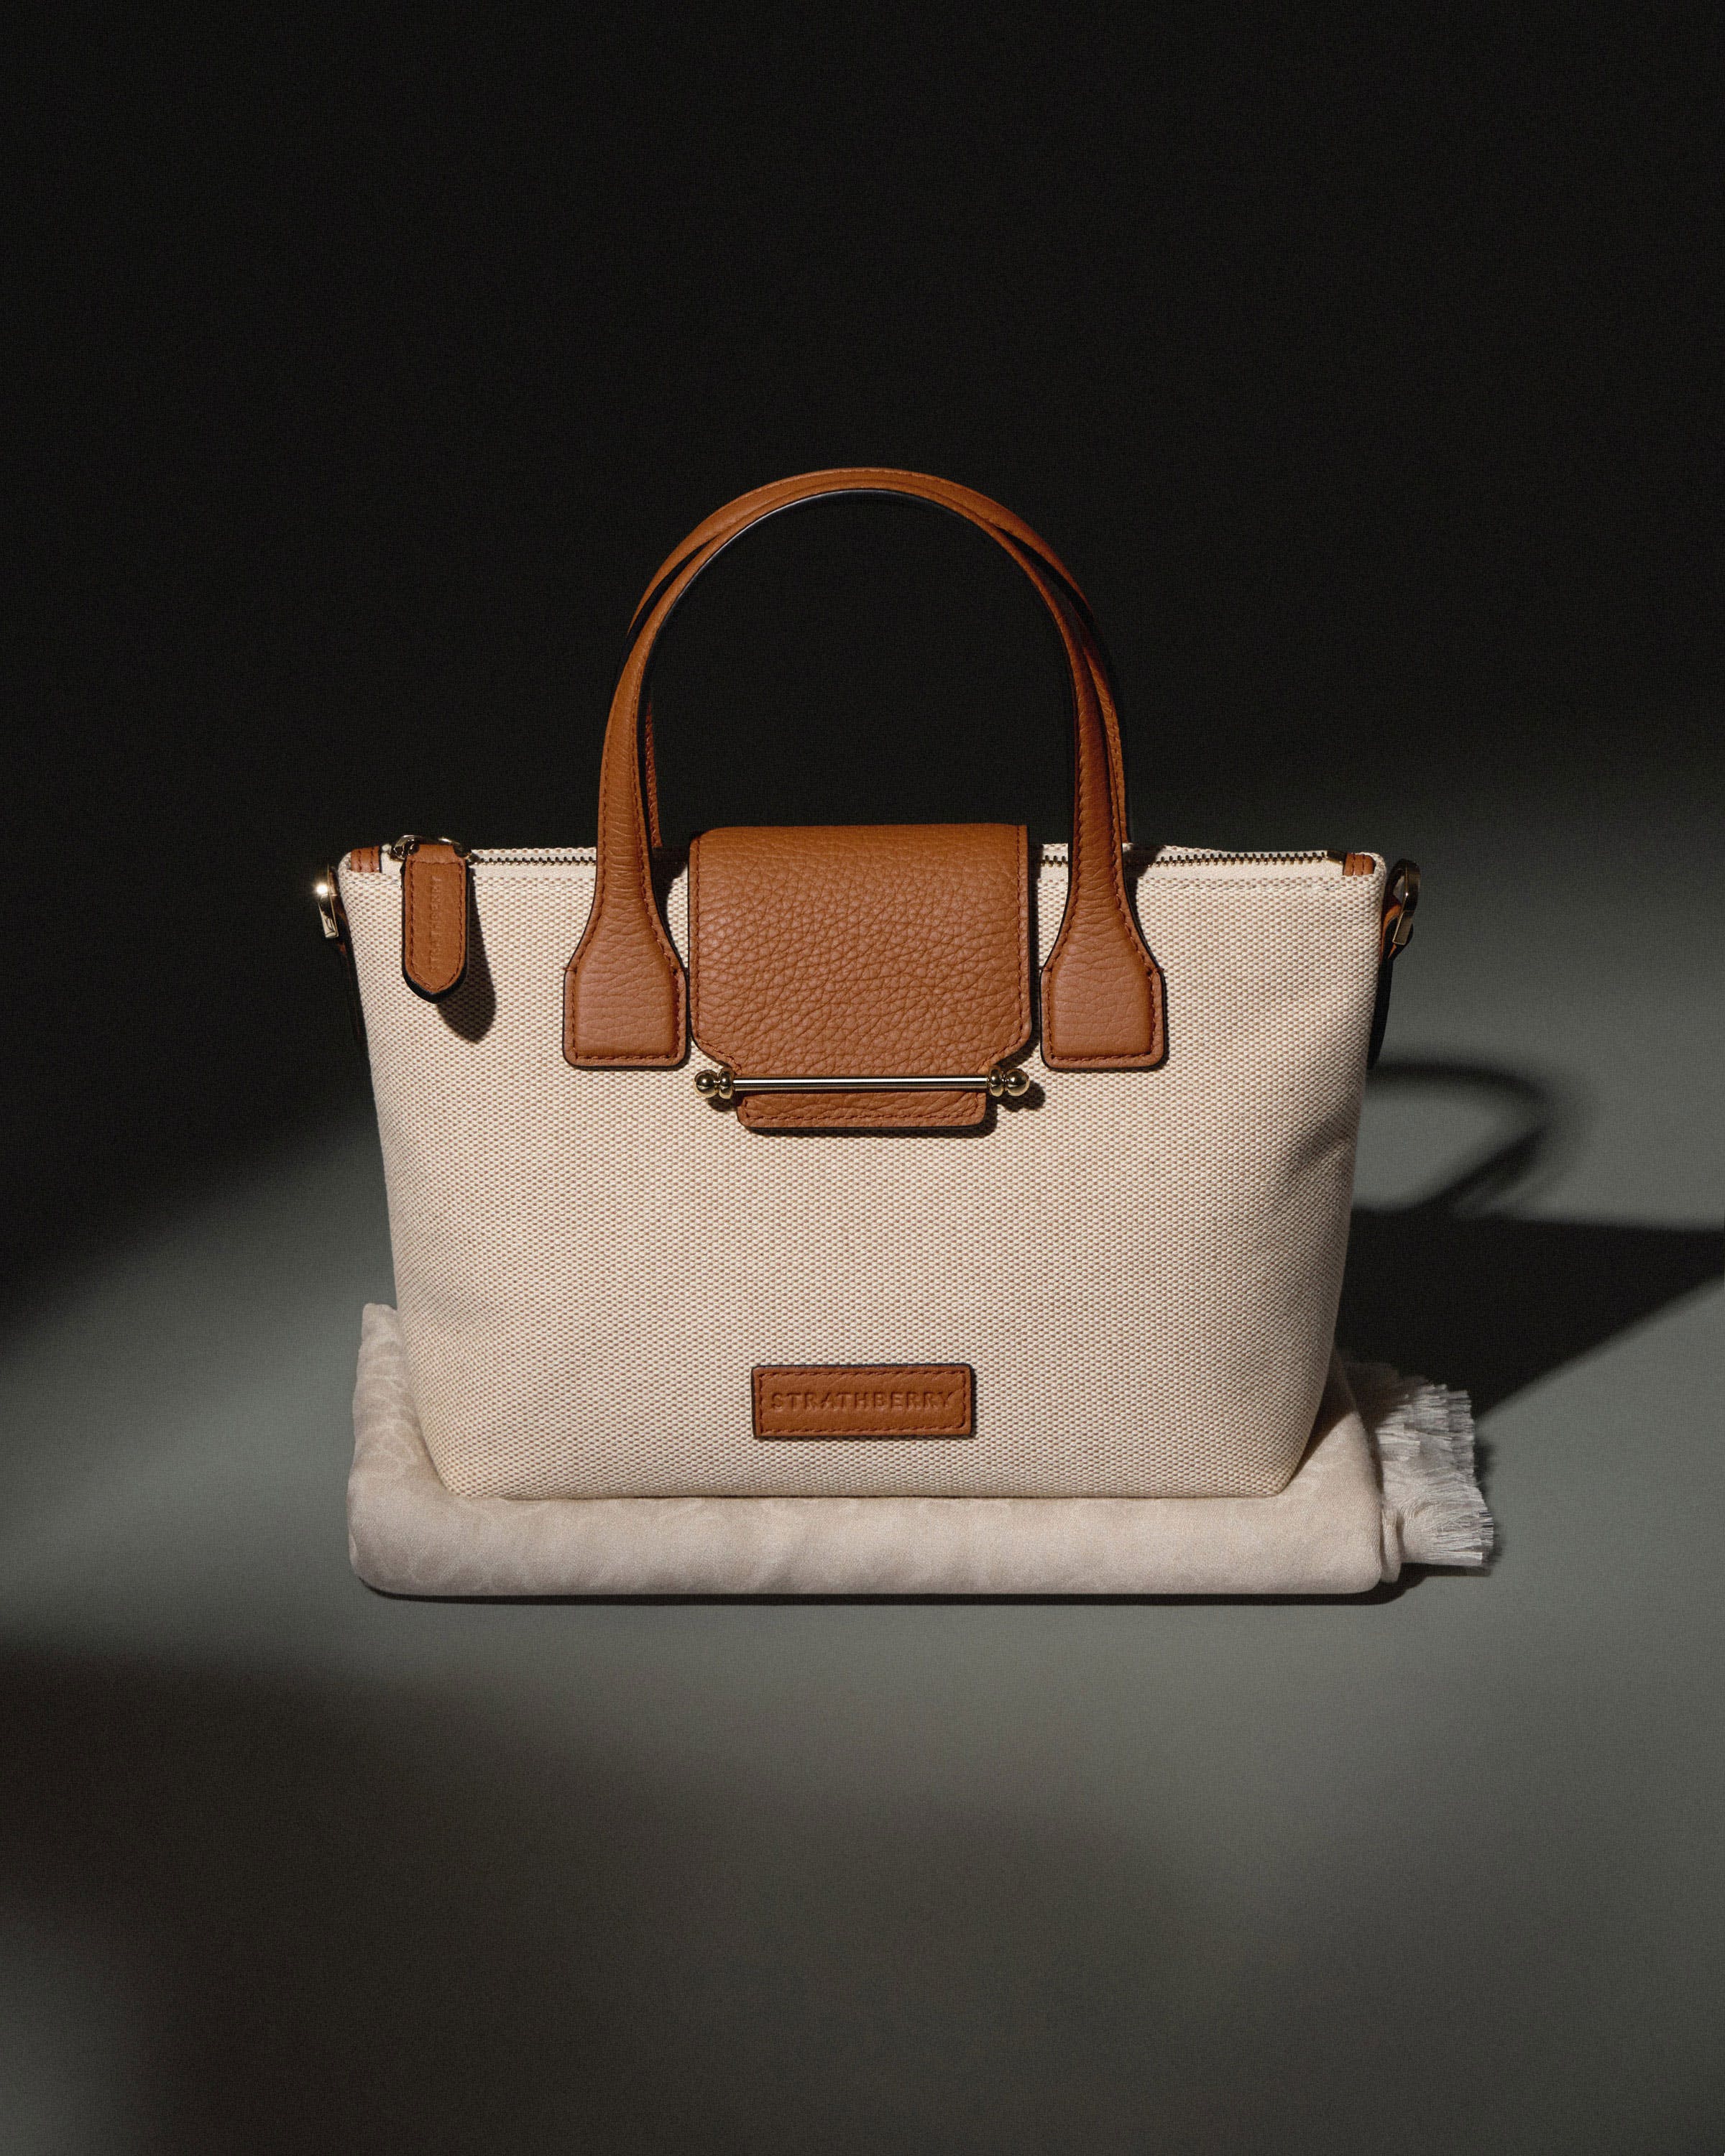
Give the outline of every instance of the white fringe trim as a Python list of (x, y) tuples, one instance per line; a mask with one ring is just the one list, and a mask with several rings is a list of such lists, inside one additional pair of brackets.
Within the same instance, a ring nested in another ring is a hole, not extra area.
[(1486, 1564), (1494, 1546), (1495, 1527), (1476, 1480), (1474, 1421), (1467, 1394), (1402, 1375), (1386, 1364), (1348, 1365), (1347, 1375), (1378, 1455), (1385, 1515), (1386, 1546), (1396, 1537), (1404, 1562), (1477, 1568)]

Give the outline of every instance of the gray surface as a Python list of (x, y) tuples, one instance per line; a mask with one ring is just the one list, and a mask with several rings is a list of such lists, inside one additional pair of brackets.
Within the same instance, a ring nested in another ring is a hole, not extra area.
[[(139, 1242), (7, 1342), (1, 1371), (0, 1633), (8, 1763), (0, 1881), (0, 2139), (9, 2151), (713, 2149), (1712, 2151), (1725, 2144), (1720, 1852), (1718, 1268), (1717, 850), (1667, 814), (1651, 844), (1622, 804), (1530, 835), (1512, 808), (1421, 839), (1430, 901), (1396, 993), (1395, 1057), (1508, 1075), (1389, 1076), (1370, 1111), (1350, 1345), (1477, 1390), (1504, 1554), (1487, 1578), (1427, 1575), (1368, 1604), (445, 1605), (380, 1599), (347, 1573), (341, 1506), (359, 1305), (391, 1290), (371, 1134), (344, 1130)], [(1524, 1182), (1481, 1213), (1419, 1204), (1533, 1102), (1558, 1126)]]

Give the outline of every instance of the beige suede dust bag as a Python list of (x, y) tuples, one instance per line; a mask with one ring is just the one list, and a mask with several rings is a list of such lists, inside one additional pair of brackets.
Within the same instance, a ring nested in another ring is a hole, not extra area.
[[(326, 927), (353, 962), (380, 1124), (406, 1365), (430, 1460), (451, 1492), (491, 1496), (1250, 1496), (1281, 1491), (1307, 1448), (1330, 1365), (1363, 1081), (1393, 954), (1407, 936), (1418, 876), (1369, 854), (1240, 855), (1129, 844), (1117, 708), (1083, 595), (1043, 540), (987, 497), (919, 474), (861, 468), (797, 477), (741, 498), (699, 527), (664, 566), (639, 612), (603, 743), (597, 847), (475, 850), (415, 838), (348, 853), (323, 892)], [(657, 635), (696, 577), (750, 526), (795, 504), (855, 493), (913, 496), (966, 517), (1016, 562), (1055, 622), (1071, 675), (1075, 784), (1070, 844), (1029, 857), (1023, 829), (1001, 825), (717, 829), (674, 859), (660, 846), (645, 679)]]

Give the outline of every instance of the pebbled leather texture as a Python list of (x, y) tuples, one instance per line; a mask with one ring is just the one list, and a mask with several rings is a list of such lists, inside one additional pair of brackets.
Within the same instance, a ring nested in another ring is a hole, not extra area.
[(959, 1131), (983, 1125), (991, 1103), (987, 1094), (966, 1091), (921, 1091), (900, 1095), (869, 1091), (742, 1096), (737, 1104), (737, 1119), (743, 1127), (757, 1132), (901, 1130)]
[[(979, 1075), (1027, 1045), (1032, 1029), (1027, 836), (1021, 826), (975, 825), (723, 828), (696, 839), (690, 860), (690, 939), (693, 1032), (701, 1050), (744, 1076)], [(739, 1119), (752, 1130), (966, 1127), (982, 1121), (989, 1102), (984, 1092), (744, 1094), (737, 1104)]]
[(1065, 920), (1044, 972), (1045, 1055), (1054, 1068), (1152, 1068), (1165, 1054), (1162, 978), (1127, 904), (1121, 860), (1127, 825), (1118, 726), (1106, 665), (1081, 591), (1057, 557), (1026, 524), (983, 495), (926, 475), (865, 466), (805, 475), (743, 495), (703, 524), (663, 567), (636, 617), (634, 640), (614, 696), (601, 767), (597, 881), (593, 910), (566, 974), (564, 1055), (575, 1066), (676, 1064), (686, 1051), (683, 969), (660, 912), (651, 880), (653, 834), (658, 824), (644, 708), (645, 677), (655, 639), (693, 580), (736, 538), (762, 518), (821, 496), (861, 492), (899, 495), (932, 502), (972, 521), (1014, 559), (1036, 589), (1060, 633), (1072, 678), (1075, 778), (1070, 881)]
[(403, 970), (408, 983), (421, 995), (434, 1001), (451, 993), (465, 978), (467, 959), (468, 869), (465, 858), (444, 842), (423, 841), (407, 854), (403, 870)]
[[(1144, 1068), (1161, 1063), (1166, 1052), (1163, 981), (1159, 969), (1142, 965), (1122, 936), (1095, 909), (1069, 906), (1069, 912), (1043, 978), (1043, 1057), (1050, 1069), (1068, 1070)], [(1123, 889), (1118, 901), (1120, 913), (1128, 916)]]
[[(640, 786), (641, 761), (633, 705), (627, 727), (619, 725), (615, 698), (601, 758), (598, 863), (593, 902), (583, 934), (564, 975), (564, 1055), (576, 1067), (665, 1067), (682, 1063), (687, 1053), (686, 983), (682, 965), (664, 923), (653, 883), (652, 855)], [(639, 698), (642, 676), (636, 675), (633, 690)]]
[(968, 1438), (973, 1434), (974, 1374), (968, 1365), (757, 1366), (751, 1373), (753, 1433), (757, 1439), (855, 1438)]

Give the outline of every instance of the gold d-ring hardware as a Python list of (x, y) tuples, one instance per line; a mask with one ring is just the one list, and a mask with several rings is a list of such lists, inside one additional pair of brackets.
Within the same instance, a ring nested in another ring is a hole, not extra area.
[(1386, 898), (1382, 958), (1391, 961), (1406, 946), (1413, 930), (1413, 918), (1420, 895), (1420, 872), (1417, 864), (1405, 859), (1394, 863), (1386, 879)]
[(897, 1075), (740, 1076), (725, 1064), (698, 1073), (693, 1081), (696, 1091), (705, 1098), (727, 1106), (744, 1093), (931, 1091), (985, 1091), (994, 1099), (1019, 1099), (1029, 1091), (1031, 1081), (1026, 1072), (999, 1061), (985, 1074)]
[(335, 869), (331, 865), (313, 886), (313, 893), (317, 904), (323, 935), (326, 940), (342, 942), (345, 927), (345, 910), (342, 906)]

